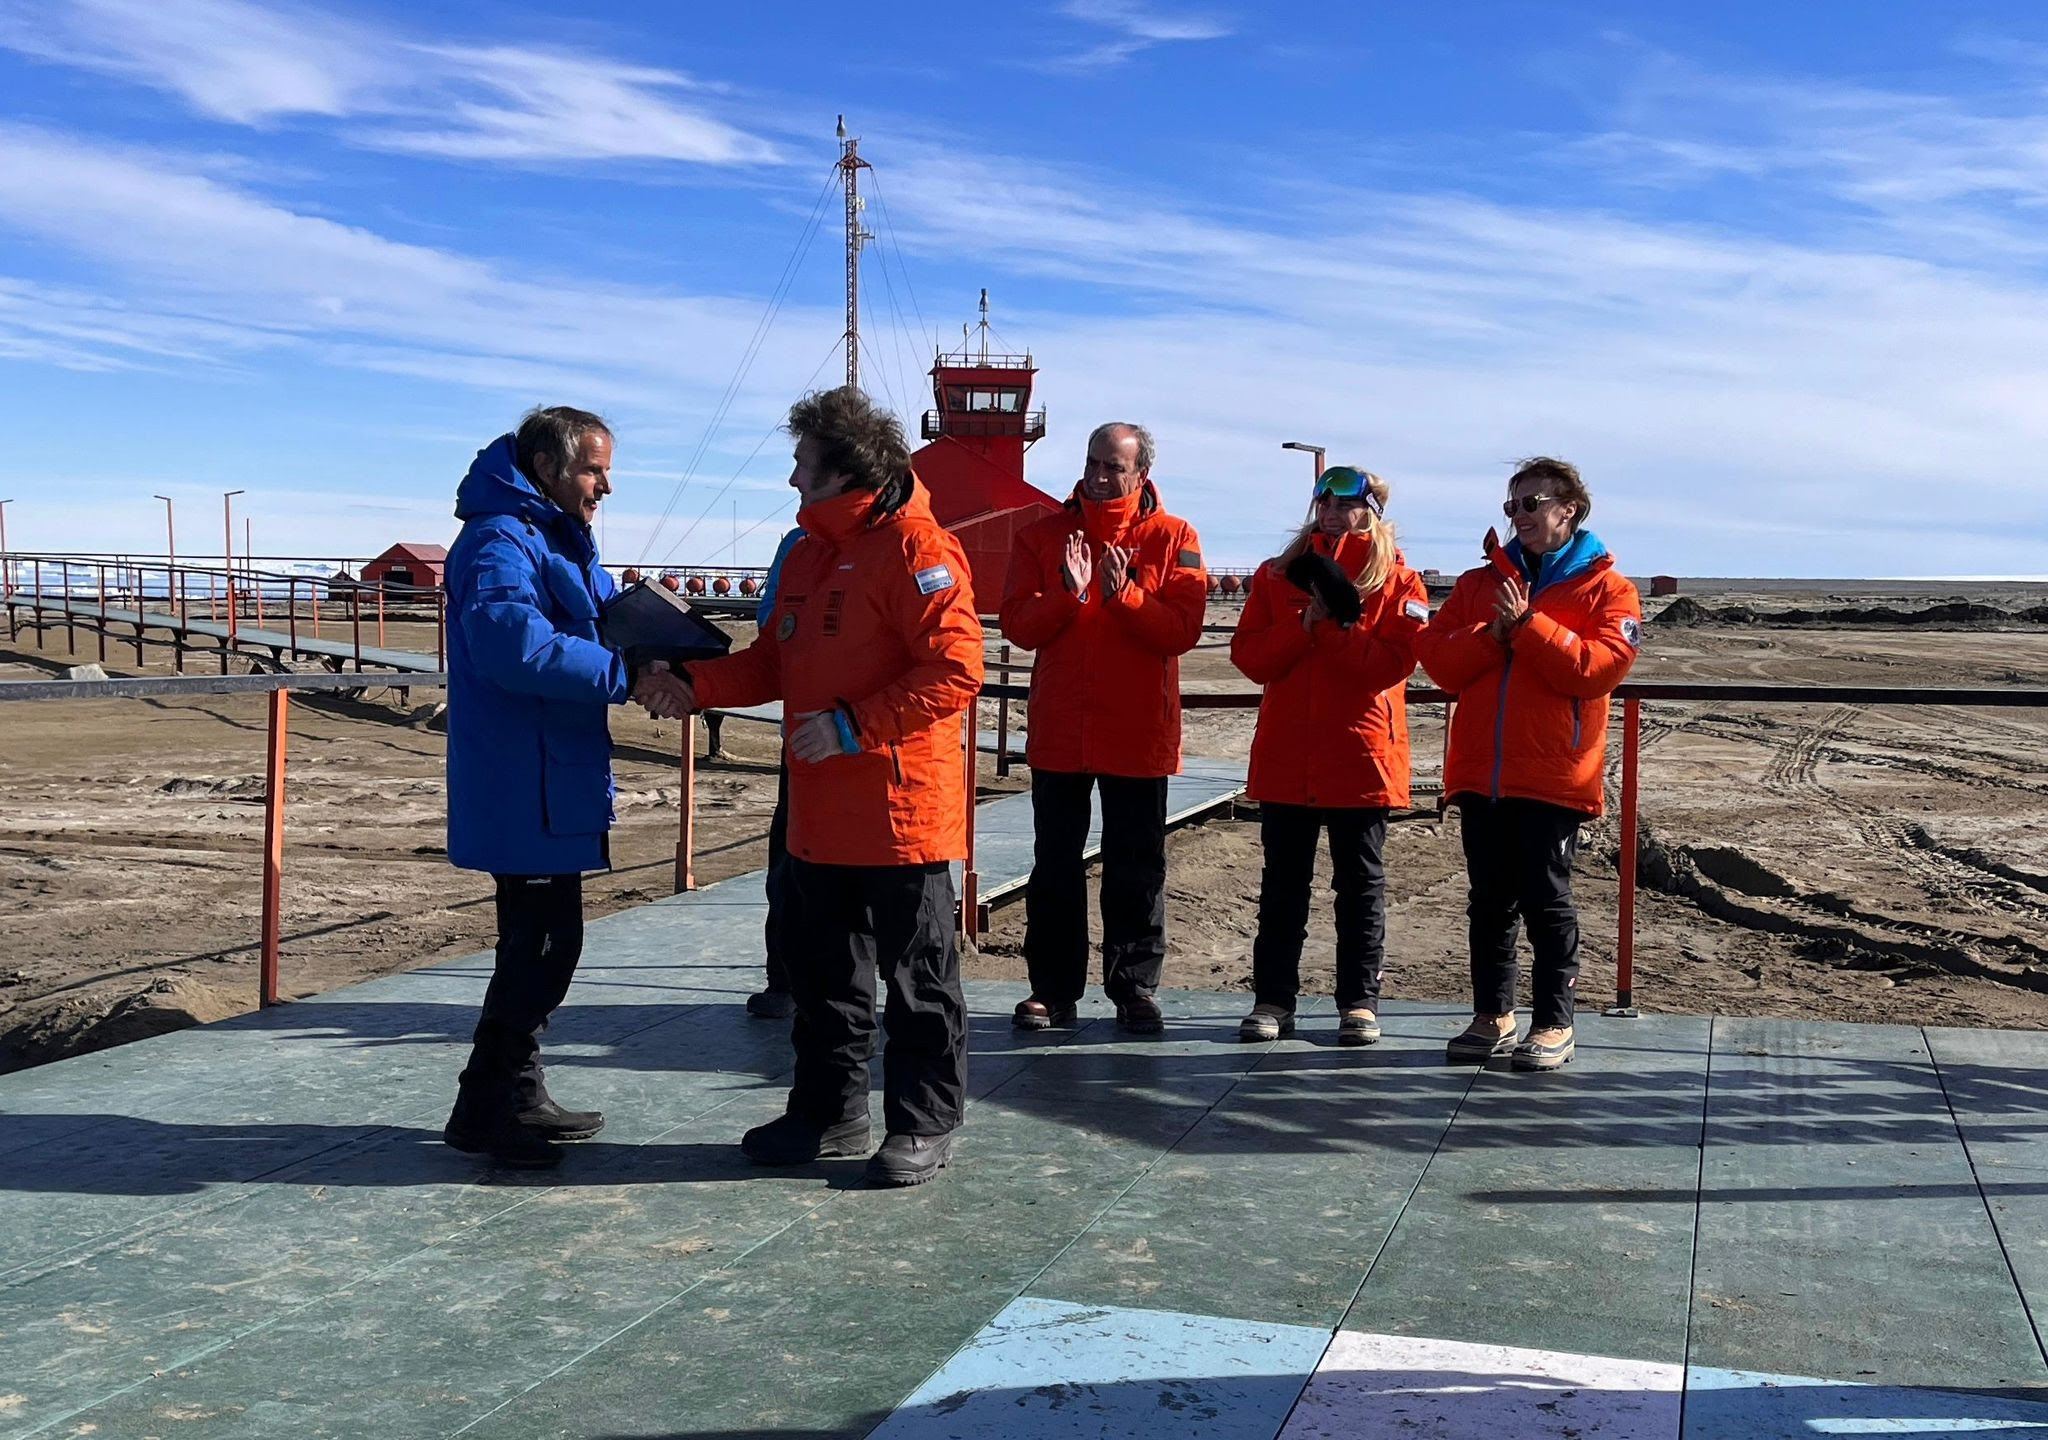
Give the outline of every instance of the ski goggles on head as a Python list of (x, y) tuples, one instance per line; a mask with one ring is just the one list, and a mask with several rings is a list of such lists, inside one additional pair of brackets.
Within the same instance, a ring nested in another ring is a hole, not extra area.
[(1383, 515), (1383, 506), (1371, 489), (1372, 476), (1367, 472), (1348, 466), (1333, 466), (1324, 470), (1316, 482), (1313, 498), (1319, 500), (1327, 496), (1335, 499), (1354, 500), (1366, 505), (1377, 515)]

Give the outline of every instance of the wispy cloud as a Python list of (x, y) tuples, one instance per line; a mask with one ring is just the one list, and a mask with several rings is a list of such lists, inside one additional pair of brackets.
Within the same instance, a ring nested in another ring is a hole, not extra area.
[(1223, 39), (1236, 32), (1231, 21), (1213, 12), (1174, 11), (1138, 0), (1064, 0), (1060, 7), (1062, 14), (1111, 33), (1108, 39), (1061, 52), (1039, 63), (1039, 68), (1072, 71), (1091, 71), (1115, 67), (1150, 49), (1166, 44)]
[(724, 166), (771, 164), (779, 158), (772, 144), (719, 119), (688, 99), (708, 89), (682, 73), (549, 49), (440, 43), (300, 9), (235, 0), (61, 0), (0, 0), (0, 45), (40, 60), (94, 71), (173, 94), (203, 116), (251, 127), (306, 120), (337, 121), (346, 140), (367, 147), (471, 161), (540, 165), (584, 161), (663, 161)]

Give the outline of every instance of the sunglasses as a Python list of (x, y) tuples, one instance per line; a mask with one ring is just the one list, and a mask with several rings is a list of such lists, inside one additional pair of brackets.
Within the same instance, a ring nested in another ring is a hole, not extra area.
[(1531, 494), (1515, 499), (1510, 499), (1502, 505), (1503, 515), (1512, 519), (1517, 512), (1517, 507), (1524, 514), (1532, 514), (1544, 503), (1556, 498), (1550, 495), (1540, 494)]
[(1354, 501), (1365, 505), (1377, 515), (1383, 513), (1383, 508), (1370, 487), (1372, 477), (1356, 468), (1347, 466), (1334, 466), (1325, 470), (1317, 480), (1313, 497), (1317, 502), (1326, 499)]

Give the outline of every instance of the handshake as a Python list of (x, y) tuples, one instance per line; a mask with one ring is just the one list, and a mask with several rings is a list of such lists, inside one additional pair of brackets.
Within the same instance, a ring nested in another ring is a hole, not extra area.
[(643, 667), (636, 677), (629, 697), (631, 701), (645, 707), (650, 717), (656, 719), (678, 719), (693, 713), (698, 708), (694, 690), (688, 676), (674, 672), (666, 661), (655, 660)]
[[(629, 699), (643, 706), (653, 719), (681, 719), (700, 709), (690, 677), (673, 671), (666, 661), (651, 661), (637, 673)], [(785, 736), (790, 758), (808, 764), (859, 751), (857, 745), (850, 749), (833, 710), (804, 712)]]

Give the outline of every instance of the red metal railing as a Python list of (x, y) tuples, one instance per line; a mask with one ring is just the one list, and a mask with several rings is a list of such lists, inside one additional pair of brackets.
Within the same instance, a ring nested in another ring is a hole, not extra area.
[[(232, 654), (268, 651), (279, 664), (288, 656), (351, 663), (357, 672), (402, 663), (365, 652), (364, 595), (374, 603), (375, 650), (388, 646), (387, 618), (391, 613), (433, 625), (433, 663), (419, 650), (420, 670), (440, 670), (446, 660), (446, 597), (438, 587), (391, 583), (367, 585), (347, 575), (317, 576), (263, 570), (239, 560), (232, 566), (54, 555), (14, 555), (8, 560), (28, 569), (32, 581), (0, 598), (7, 608), (10, 637), (18, 637), (25, 612), (41, 649), (47, 631), (61, 624), (74, 654), (80, 623), (96, 634), (98, 658), (104, 663), (110, 639), (134, 644), (136, 664), (146, 664), (146, 643), (168, 643), (181, 674), (187, 654), (216, 649), (223, 674)], [(345, 647), (322, 635), (322, 617), (337, 605), (345, 605), (351, 640)], [(196, 623), (190, 614), (193, 590), (205, 590), (207, 619)], [(256, 621), (253, 629), (239, 624), (245, 613)], [(301, 631), (302, 620), (310, 621), (310, 644)]]
[[(2048, 708), (2048, 688), (1957, 689), (1728, 684), (1631, 684), (1621, 687), (1619, 902), (1615, 1005), (1608, 1013), (1633, 1014), (1641, 705), (1653, 701)], [(102, 681), (21, 681), (0, 683), (0, 701), (121, 698), (184, 694), (266, 693), (269, 697), (259, 996), (265, 1006), (278, 1002), (287, 739), (290, 690), (334, 691), (361, 687), (363, 674), (287, 674), (208, 677), (151, 677)], [(979, 934), (979, 875), (975, 858), (974, 806), (979, 760), (975, 706), (963, 716), (969, 807), (960, 922), (966, 935)], [(675, 862), (676, 890), (694, 890), (694, 719), (683, 724), (680, 748), (681, 812)], [(1255, 692), (1183, 693), (1184, 709), (1256, 709), (1262, 696)], [(447, 683), (445, 673), (367, 672), (394, 688), (441, 688)], [(980, 695), (1002, 703), (1029, 698), (1026, 686), (987, 684)], [(1417, 687), (1406, 692), (1409, 703), (1446, 703), (1455, 698), (1439, 690)]]

